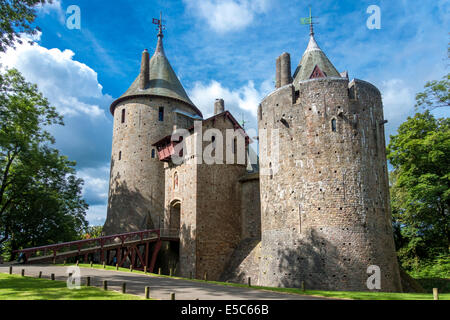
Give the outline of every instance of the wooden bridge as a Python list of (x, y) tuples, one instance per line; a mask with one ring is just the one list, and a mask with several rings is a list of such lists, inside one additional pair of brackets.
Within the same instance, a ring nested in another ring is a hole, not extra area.
[[(71, 258), (84, 258), (85, 263), (89, 263), (89, 255), (95, 255), (99, 256), (101, 262), (107, 265), (115, 265), (122, 268), (125, 263), (137, 270), (142, 270), (146, 267), (149, 272), (153, 272), (158, 254), (161, 247), (162, 241), (179, 241), (179, 230), (171, 229), (158, 229), (156, 230), (149, 230), (120, 234), (101, 237), (93, 239), (89, 239), (25, 249), (14, 251), (19, 254), (22, 253), (26, 264), (53, 263)], [(150, 262), (150, 247), (152, 245), (152, 254)]]

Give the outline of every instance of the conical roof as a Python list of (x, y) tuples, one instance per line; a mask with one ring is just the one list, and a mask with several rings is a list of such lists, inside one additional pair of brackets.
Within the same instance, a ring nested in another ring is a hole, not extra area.
[(142, 96), (156, 96), (172, 98), (183, 102), (191, 106), (196, 113), (203, 118), (201, 111), (193, 104), (171, 66), (165, 54), (162, 41), (163, 35), (159, 32), (156, 50), (150, 60), (149, 71), (149, 80), (144, 89), (140, 89), (140, 74), (138, 76), (129, 88), (122, 96), (112, 103), (111, 108), (112, 114), (116, 105), (120, 102), (126, 99)]
[(319, 68), (326, 77), (341, 77), (339, 73), (318, 45), (314, 37), (314, 32), (311, 32), (308, 46), (302, 57), (302, 58), (295, 72), (294, 77), (294, 83), (310, 79), (315, 69)]

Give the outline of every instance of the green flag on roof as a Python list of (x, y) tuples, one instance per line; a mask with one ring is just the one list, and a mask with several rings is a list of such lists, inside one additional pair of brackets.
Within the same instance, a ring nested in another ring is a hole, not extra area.
[(306, 18), (301, 18), (300, 21), (302, 25), (304, 25), (311, 24), (312, 20), (312, 18), (310, 17)]

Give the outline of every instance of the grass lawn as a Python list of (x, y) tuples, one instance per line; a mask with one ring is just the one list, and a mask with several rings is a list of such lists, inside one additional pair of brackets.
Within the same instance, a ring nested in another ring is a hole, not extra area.
[(99, 288), (82, 286), (79, 290), (71, 290), (67, 288), (66, 282), (60, 281), (53, 281), (45, 279), (40, 279), (0, 273), (0, 300), (142, 300), (143, 298), (133, 295), (120, 293), (112, 291), (105, 291)]
[[(299, 289), (252, 286), (251, 289), (261, 290), (265, 290), (286, 293), (306, 295), (335, 298), (361, 300), (433, 300), (433, 295), (429, 293), (395, 293), (373, 292), (355, 292), (333, 291), (323, 291), (307, 290), (303, 292)], [(207, 282), (220, 285), (249, 288), (244, 284), (228, 283), (212, 281)], [(450, 293), (443, 293), (439, 295), (440, 300), (450, 300)], [(188, 279), (176, 277), (170, 277), (175, 279), (181, 279), (190, 281), (203, 282), (203, 280), (193, 279)], [(79, 267), (84, 268), (90, 268), (90, 264), (79, 264)], [(116, 270), (116, 267), (110, 266), (105, 266), (105, 270)], [(94, 264), (92, 268), (99, 269), (103, 269), (103, 266)], [(130, 270), (126, 268), (119, 268), (119, 271), (124, 272), (130, 272)], [(148, 275), (164, 277), (169, 277), (165, 275), (150, 274)], [(135, 271), (134, 269), (133, 273), (144, 274), (144, 271)]]

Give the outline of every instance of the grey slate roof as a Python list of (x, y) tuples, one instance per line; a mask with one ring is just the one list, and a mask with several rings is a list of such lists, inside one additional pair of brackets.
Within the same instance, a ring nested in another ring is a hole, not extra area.
[(294, 74), (294, 84), (297, 84), (298, 82), (310, 79), (310, 77), (316, 65), (325, 73), (327, 77), (341, 77), (340, 73), (336, 69), (330, 61), (325, 54), (320, 48), (314, 38), (314, 34), (311, 34), (309, 43), (307, 48)]
[(203, 117), (199, 109), (195, 106), (186, 93), (183, 87), (165, 55), (162, 40), (162, 35), (158, 35), (158, 40), (157, 47), (154, 54), (151, 58), (149, 72), (150, 72), (149, 83), (144, 90), (140, 89), (139, 84), (140, 74), (138, 76), (129, 88), (122, 96), (112, 103), (110, 110), (112, 114), (116, 105), (120, 102), (128, 98), (132, 98), (142, 96), (156, 96), (173, 98), (183, 102), (191, 106), (197, 115)]

